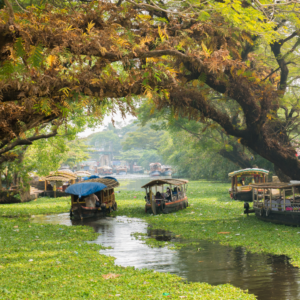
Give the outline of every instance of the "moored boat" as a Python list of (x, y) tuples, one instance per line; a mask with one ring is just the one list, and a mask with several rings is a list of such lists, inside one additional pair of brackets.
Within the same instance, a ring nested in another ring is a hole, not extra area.
[(140, 166), (134, 165), (133, 168), (133, 173), (144, 174), (144, 170), (142, 166)]
[[(256, 183), (258, 184), (252, 184), (253, 210), (247, 211), (249, 212), (254, 212), (257, 218), (264, 221), (271, 222), (279, 224), (289, 225), (300, 226), (300, 195), (299, 191), (300, 187), (300, 181), (293, 181), (289, 183), (279, 182)], [(259, 191), (263, 191), (260, 194)], [(247, 213), (246, 209), (245, 213)]]
[[(67, 188), (66, 193), (71, 194), (71, 202), (70, 217), (77, 219), (83, 219), (93, 217), (100, 217), (105, 216), (113, 210), (117, 210), (117, 204), (115, 200), (114, 188), (119, 186), (119, 182), (113, 177), (107, 178), (98, 178), (90, 179), (80, 183), (74, 184)], [(95, 202), (95, 203), (88, 202), (90, 195), (95, 195), (99, 199), (99, 203)]]
[(172, 174), (172, 170), (171, 166), (165, 166), (165, 165), (161, 167), (162, 171), (161, 175), (164, 176), (171, 176)]
[(127, 167), (123, 166), (119, 166), (121, 167), (117, 167), (116, 170), (116, 174), (119, 175), (126, 175), (127, 173)]
[(236, 200), (248, 201), (252, 201), (252, 184), (257, 183), (262, 183), (266, 182), (266, 177), (269, 173), (269, 171), (267, 170), (256, 168), (247, 168), (249, 169), (244, 169), (232, 172), (227, 175), (231, 178), (231, 187), (229, 190), (230, 197)]
[(113, 174), (113, 169), (111, 167), (107, 166), (100, 166), (102, 167), (98, 167), (98, 174), (103, 175), (109, 175)]
[(149, 175), (152, 176), (161, 176), (161, 164), (159, 163), (150, 163), (150, 171)]
[[(153, 180), (142, 186), (146, 191), (145, 202), (146, 200), (145, 209), (145, 213), (153, 213), (154, 215), (158, 213), (163, 213), (167, 214), (178, 210), (186, 208), (188, 205), (188, 199), (186, 195), (188, 181), (181, 179), (156, 179), (158, 180)], [(164, 186), (167, 189), (164, 192)]]

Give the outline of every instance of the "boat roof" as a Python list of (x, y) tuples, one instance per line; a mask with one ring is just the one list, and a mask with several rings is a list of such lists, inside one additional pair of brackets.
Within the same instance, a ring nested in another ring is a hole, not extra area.
[(113, 169), (109, 166), (100, 166), (102, 167), (98, 167), (98, 169)]
[(119, 186), (120, 185), (118, 181), (116, 179), (108, 178), (95, 178), (91, 179), (85, 180), (85, 182), (94, 182), (101, 183), (107, 186), (106, 187), (104, 190), (115, 188)]
[(288, 189), (294, 187), (299, 187), (300, 185), (300, 181), (296, 182), (296, 180), (294, 183), (288, 182), (275, 182), (257, 183), (253, 183), (252, 182), (251, 187), (258, 188), (263, 188), (280, 189)]
[(83, 182), (74, 184), (68, 187), (65, 191), (66, 193), (76, 195), (80, 198), (83, 196), (87, 196), (105, 189), (108, 187), (105, 184), (97, 182), (89, 182), (85, 181)]
[(153, 180), (149, 182), (140, 188), (144, 188), (151, 187), (157, 185), (169, 184), (177, 186), (188, 183), (188, 180), (180, 179), (156, 179), (158, 180)]
[(50, 175), (46, 176), (45, 179), (45, 180), (50, 181), (68, 181), (72, 180), (77, 179), (77, 175), (73, 173), (72, 174), (68, 172), (58, 171), (54, 172), (51, 172)]
[(249, 168), (245, 169), (239, 170), (229, 173), (228, 175), (229, 177), (233, 177), (237, 175), (254, 175), (265, 174), (269, 174), (269, 171), (267, 170), (262, 169), (258, 168)]

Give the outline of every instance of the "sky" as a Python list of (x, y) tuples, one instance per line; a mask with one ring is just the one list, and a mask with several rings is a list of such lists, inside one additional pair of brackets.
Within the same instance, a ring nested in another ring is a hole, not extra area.
[[(96, 127), (92, 129), (91, 128), (87, 128), (82, 132), (78, 134), (79, 135), (77, 136), (81, 138), (86, 137), (93, 133), (102, 131), (107, 125), (111, 123), (111, 115), (106, 115), (103, 122), (103, 125)], [(115, 123), (121, 123), (121, 126), (119, 127), (123, 127), (127, 125), (132, 122), (132, 121), (137, 119), (137, 118), (130, 115), (127, 116), (126, 119), (123, 119), (120, 112), (114, 114), (114, 119)]]

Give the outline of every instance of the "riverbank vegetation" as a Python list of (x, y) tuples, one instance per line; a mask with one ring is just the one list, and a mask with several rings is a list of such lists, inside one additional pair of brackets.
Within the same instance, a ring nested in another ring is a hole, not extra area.
[[(1, 299), (137, 299), (234, 299), (252, 300), (256, 297), (228, 284), (216, 286), (212, 286), (206, 283), (187, 283), (177, 276), (145, 269), (136, 271), (133, 267), (123, 267), (114, 265), (114, 258), (99, 254), (99, 250), (103, 248), (99, 245), (85, 242), (95, 240), (98, 235), (89, 226), (77, 226), (70, 227), (62, 225), (47, 225), (31, 223), (29, 217), (33, 215), (67, 212), (70, 204), (68, 197), (54, 199), (43, 198), (27, 203), (0, 205), (0, 245), (1, 249), (0, 258), (0, 283)], [(126, 203), (134, 206), (139, 212), (141, 201), (134, 203), (120, 200), (121, 208), (120, 213), (125, 213)], [(127, 197), (131, 197), (132, 193), (123, 193)]]

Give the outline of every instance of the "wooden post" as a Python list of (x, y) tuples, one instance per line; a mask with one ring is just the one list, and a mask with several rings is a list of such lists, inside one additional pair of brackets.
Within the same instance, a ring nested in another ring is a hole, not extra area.
[(295, 186), (292, 187), (293, 195), (293, 201), (295, 204)]
[(284, 200), (283, 198), (284, 202), (284, 210), (285, 212), (286, 205), (285, 201), (286, 203), (285, 190), (284, 188), (283, 190), (283, 196)]
[(270, 189), (270, 201), (271, 211), (272, 209), (272, 189)]
[(254, 205), (255, 199), (255, 189), (253, 186), (252, 190), (252, 194), (253, 202)]
[(47, 190), (47, 180), (45, 180), (45, 193)]
[(263, 188), (263, 207), (267, 206), (265, 204), (265, 188)]
[(56, 198), (56, 180), (55, 183), (53, 187), (54, 193), (54, 198)]

